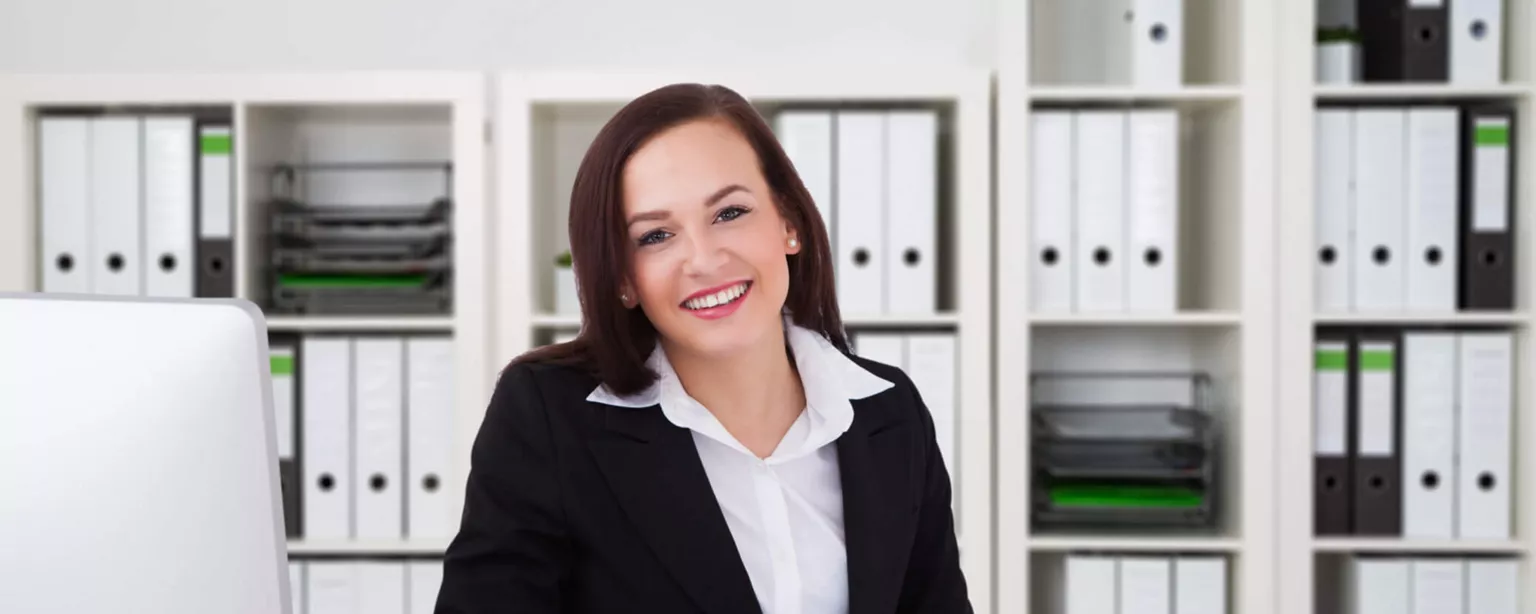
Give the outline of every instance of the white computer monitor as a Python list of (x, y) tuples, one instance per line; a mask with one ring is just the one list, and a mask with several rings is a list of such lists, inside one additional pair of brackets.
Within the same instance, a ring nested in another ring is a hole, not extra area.
[(185, 300), (0, 293), (0, 588), (0, 612), (46, 613), (151, 612), (164, 614), (291, 614), (265, 323), (255, 306), (239, 300)]

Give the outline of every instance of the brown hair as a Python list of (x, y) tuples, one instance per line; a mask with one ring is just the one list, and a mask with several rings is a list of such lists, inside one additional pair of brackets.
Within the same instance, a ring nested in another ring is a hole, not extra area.
[(578, 366), (590, 372), (617, 394), (632, 394), (650, 385), (657, 376), (645, 364), (657, 340), (657, 331), (640, 308), (626, 309), (619, 298), (620, 289), (630, 270), (629, 240), (625, 230), (622, 173), (630, 157), (652, 137), (674, 126), (694, 120), (719, 119), (730, 123), (751, 144), (780, 215), (796, 230), (803, 249), (788, 257), (790, 283), (785, 303), (794, 324), (820, 333), (842, 352), (849, 352), (837, 304), (831, 252), (825, 226), (807, 189), (767, 123), (744, 97), (720, 85), (674, 84), (658, 88), (630, 102), (605, 124), (586, 152), (576, 175), (571, 195), (568, 229), (584, 327), (574, 341), (535, 349), (512, 360), (513, 365), (526, 362), (552, 362)]

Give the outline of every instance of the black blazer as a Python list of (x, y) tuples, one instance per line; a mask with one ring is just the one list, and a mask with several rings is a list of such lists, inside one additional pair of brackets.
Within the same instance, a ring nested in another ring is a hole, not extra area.
[[(651, 613), (745, 614), (761, 611), (749, 579), (705, 473), (689, 431), (671, 424), (659, 410), (614, 407), (585, 400), (599, 381), (573, 368), (549, 365), (517, 365), (502, 374), (473, 447), (461, 527), (446, 552), (436, 614)], [(909, 378), (895, 368), (853, 356), (858, 365), (896, 385), (874, 396), (852, 402), (856, 418), (837, 444), (844, 495), (850, 614), (909, 612), (953, 614), (971, 612), (954, 534), (949, 477), (939, 456), (932, 419)]]

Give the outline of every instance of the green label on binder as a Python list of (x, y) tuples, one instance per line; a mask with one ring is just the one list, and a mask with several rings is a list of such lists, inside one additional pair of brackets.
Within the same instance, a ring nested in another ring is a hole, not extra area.
[(1475, 143), (1479, 146), (1508, 146), (1508, 125), (1502, 122), (1498, 123), (1480, 124), (1475, 129)]
[(294, 368), (294, 358), (291, 356), (280, 356), (274, 355), (270, 357), (270, 370), (272, 375), (292, 375)]
[(231, 153), (232, 147), (232, 137), (228, 134), (205, 134), (200, 137), (200, 149), (203, 154), (220, 154), (227, 155)]
[(1315, 353), (1315, 369), (1319, 371), (1341, 371), (1347, 369), (1347, 353), (1342, 350), (1317, 350)]
[(1364, 371), (1391, 371), (1394, 367), (1394, 356), (1392, 351), (1388, 350), (1374, 350), (1370, 351), (1362, 351), (1360, 355), (1360, 369)]

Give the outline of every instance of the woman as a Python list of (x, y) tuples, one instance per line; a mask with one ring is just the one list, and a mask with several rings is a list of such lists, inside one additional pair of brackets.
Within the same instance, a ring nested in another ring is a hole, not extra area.
[(828, 238), (812, 199), (761, 116), (738, 94), (719, 86), (672, 85), (629, 103), (601, 130), (583, 160), (573, 187), (569, 230), (585, 326), (576, 340), (522, 355), (502, 374), (475, 442), (460, 532), (446, 552), (437, 614), (608, 612), (805, 614), (970, 611), (954, 534), (948, 474), (939, 456), (932, 419), (910, 380), (896, 368), (849, 355), (835, 295)]

